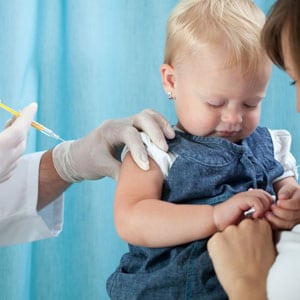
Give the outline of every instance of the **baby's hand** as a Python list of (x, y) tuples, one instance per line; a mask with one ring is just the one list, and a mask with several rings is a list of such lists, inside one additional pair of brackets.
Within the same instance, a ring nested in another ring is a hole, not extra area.
[(292, 229), (295, 225), (300, 224), (300, 186), (297, 184), (286, 184), (280, 188), (277, 194), (278, 199), (277, 203), (271, 206), (271, 211), (266, 213), (266, 218), (271, 224), (273, 228), (283, 230)]
[(242, 192), (235, 195), (228, 200), (218, 205), (214, 206), (213, 216), (215, 224), (219, 231), (223, 230), (229, 225), (235, 224), (239, 223), (244, 216), (244, 212), (251, 208), (254, 208), (254, 211), (252, 215), (252, 218), (256, 219), (264, 216), (265, 214), (270, 208), (274, 200), (273, 199), (272, 195), (265, 191), (260, 189), (252, 189), (245, 192)]

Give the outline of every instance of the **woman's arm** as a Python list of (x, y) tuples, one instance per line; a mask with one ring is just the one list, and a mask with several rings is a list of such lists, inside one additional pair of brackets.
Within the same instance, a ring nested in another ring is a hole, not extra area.
[(50, 203), (65, 191), (71, 184), (63, 180), (58, 174), (54, 166), (53, 161), (52, 154), (52, 150), (49, 150), (42, 155), (40, 163), (39, 173), (38, 196), (37, 210), (40, 210)]

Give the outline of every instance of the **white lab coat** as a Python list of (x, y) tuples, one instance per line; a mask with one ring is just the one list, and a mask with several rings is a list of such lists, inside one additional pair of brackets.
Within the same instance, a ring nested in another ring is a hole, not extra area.
[(38, 212), (36, 211), (38, 192), (38, 180), (40, 160), (43, 152), (33, 153), (34, 154), (25, 155), (21, 158), (17, 167), (12, 177), (8, 180), (0, 184), (0, 246), (29, 242), (36, 240), (57, 236), (62, 231), (63, 217), (63, 195), (59, 196), (56, 200)]

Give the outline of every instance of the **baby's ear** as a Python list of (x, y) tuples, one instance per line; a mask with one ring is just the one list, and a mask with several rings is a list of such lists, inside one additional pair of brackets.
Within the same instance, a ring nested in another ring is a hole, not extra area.
[(162, 84), (166, 93), (168, 94), (170, 91), (174, 96), (175, 92), (175, 79), (174, 68), (168, 64), (163, 64), (160, 68), (161, 76), (162, 80)]

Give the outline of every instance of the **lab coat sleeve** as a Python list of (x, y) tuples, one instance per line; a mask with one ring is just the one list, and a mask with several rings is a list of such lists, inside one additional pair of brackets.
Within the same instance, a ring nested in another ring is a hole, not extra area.
[(17, 167), (12, 177), (8, 180), (0, 184), (0, 246), (9, 245), (19, 243), (24, 243), (46, 238), (57, 236), (62, 231), (63, 217), (63, 195), (60, 196), (40, 211), (36, 210), (38, 195), (38, 180), (40, 160), (43, 152), (36, 153), (25, 155), (21, 158)]

